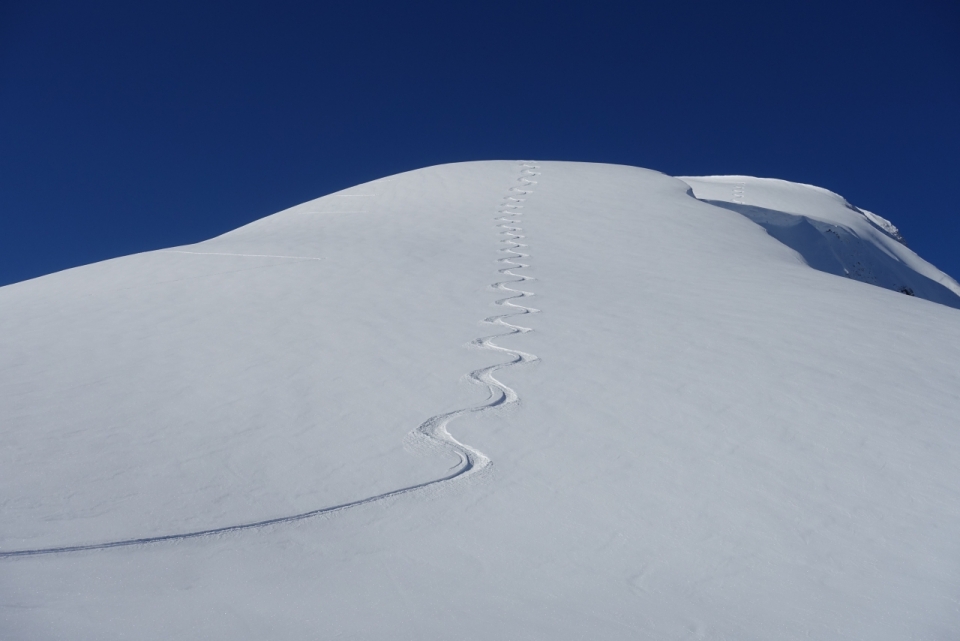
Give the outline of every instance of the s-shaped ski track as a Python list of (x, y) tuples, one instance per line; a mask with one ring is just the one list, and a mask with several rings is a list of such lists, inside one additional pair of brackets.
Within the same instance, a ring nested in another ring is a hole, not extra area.
[(467, 376), (471, 382), (488, 388), (488, 399), (483, 403), (430, 417), (409, 434), (413, 444), (446, 451), (459, 456), (459, 463), (447, 474), (439, 478), (353, 501), (297, 514), (197, 531), (88, 544), (7, 551), (0, 551), (0, 559), (98, 550), (187, 540), (261, 528), (313, 518), (388, 499), (477, 474), (492, 464), (491, 460), (480, 451), (455, 439), (446, 428), (449, 423), (460, 416), (487, 411), (520, 402), (516, 392), (496, 379), (493, 374), (499, 370), (539, 360), (535, 355), (496, 345), (493, 339), (533, 331), (529, 328), (509, 323), (506, 319), (540, 311), (514, 302), (535, 295), (529, 292), (509, 287), (534, 278), (512, 272), (530, 266), (518, 261), (530, 256), (519, 250), (527, 246), (518, 240), (525, 238), (520, 227), (523, 203), (538, 182), (531, 178), (538, 175), (539, 166), (530, 162), (520, 162), (519, 184), (511, 187), (498, 208), (497, 227), (501, 228), (500, 235), (505, 236), (500, 242), (507, 245), (497, 251), (513, 255), (499, 258), (497, 262), (503, 265), (497, 272), (514, 279), (492, 283), (492, 288), (511, 294), (494, 302), (497, 306), (509, 308), (509, 312), (485, 318), (483, 322), (505, 328), (506, 332), (475, 339), (470, 345), (503, 353), (509, 357), (508, 361), (471, 371)]

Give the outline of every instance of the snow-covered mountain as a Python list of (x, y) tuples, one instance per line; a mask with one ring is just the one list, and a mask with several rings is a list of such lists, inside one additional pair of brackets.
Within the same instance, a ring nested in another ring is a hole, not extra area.
[(388, 177), (299, 205), (201, 244), (119, 258), (0, 289), (0, 639), (953, 639), (960, 628), (960, 285), (905, 247), (894, 224), (817, 187), (750, 177), (675, 178), (633, 167), (563, 162), (482, 162), (438, 166)]
[(739, 176), (714, 176), (710, 177), (682, 177), (698, 199), (738, 212), (765, 228), (769, 234), (797, 252), (806, 264), (816, 269), (960, 308), (960, 284), (921, 258), (907, 247), (896, 226), (880, 216), (853, 206), (840, 196), (825, 189), (786, 181)]

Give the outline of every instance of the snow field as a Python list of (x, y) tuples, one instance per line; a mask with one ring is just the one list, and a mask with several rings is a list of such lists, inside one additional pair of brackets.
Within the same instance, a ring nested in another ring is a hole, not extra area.
[[(515, 402), (493, 412), (466, 412), (449, 425), (450, 439), (494, 462), (483, 474), (294, 523), (158, 544), (0, 560), (0, 630), (11, 639), (195, 638), (534, 639), (795, 639), (808, 638), (949, 639), (960, 626), (959, 506), (960, 311), (817, 269), (738, 209), (711, 204), (761, 208), (853, 230), (864, 243), (874, 238), (802, 189), (761, 189), (743, 176), (725, 199), (658, 172), (612, 165), (538, 162), (532, 194), (511, 193), (522, 164), (487, 162), (440, 166), (403, 174), (313, 201), (175, 254), (154, 253), (118, 259), (0, 289), (0, 384), (3, 551), (68, 545), (199, 529), (299, 513), (440, 478), (461, 464), (455, 448), (422, 456), (403, 448), (405, 434), (427, 420), (502, 399)], [(522, 355), (537, 355), (535, 365), (499, 369), (487, 394), (468, 377)], [(504, 317), (504, 307), (530, 308), (515, 291), (535, 293), (537, 313)], [(492, 331), (498, 324), (497, 350), (464, 349)]]

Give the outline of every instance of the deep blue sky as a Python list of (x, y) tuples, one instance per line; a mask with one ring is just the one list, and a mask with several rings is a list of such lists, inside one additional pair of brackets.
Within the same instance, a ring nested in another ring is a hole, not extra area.
[(15, 2), (0, 0), (0, 285), (110, 257), (205, 239), (291, 205), (383, 175), (443, 162), (503, 158), (567, 159), (633, 164), (676, 174), (736, 173), (783, 178), (822, 186), (895, 221), (914, 250), (955, 277), (960, 277), (960, 5), (953, 0), (748, 2), (302, 2)]

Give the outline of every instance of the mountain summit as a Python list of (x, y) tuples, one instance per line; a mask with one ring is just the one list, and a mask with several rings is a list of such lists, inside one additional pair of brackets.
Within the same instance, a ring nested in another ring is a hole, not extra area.
[(892, 223), (818, 187), (742, 176), (676, 178), (634, 167), (586, 163), (502, 161), (441, 165), (376, 180), (293, 207), (203, 243), (119, 258), (0, 288), (0, 599), (0, 637), (7, 639), (757, 639), (951, 639), (960, 627), (960, 467), (960, 285), (908, 249)]

